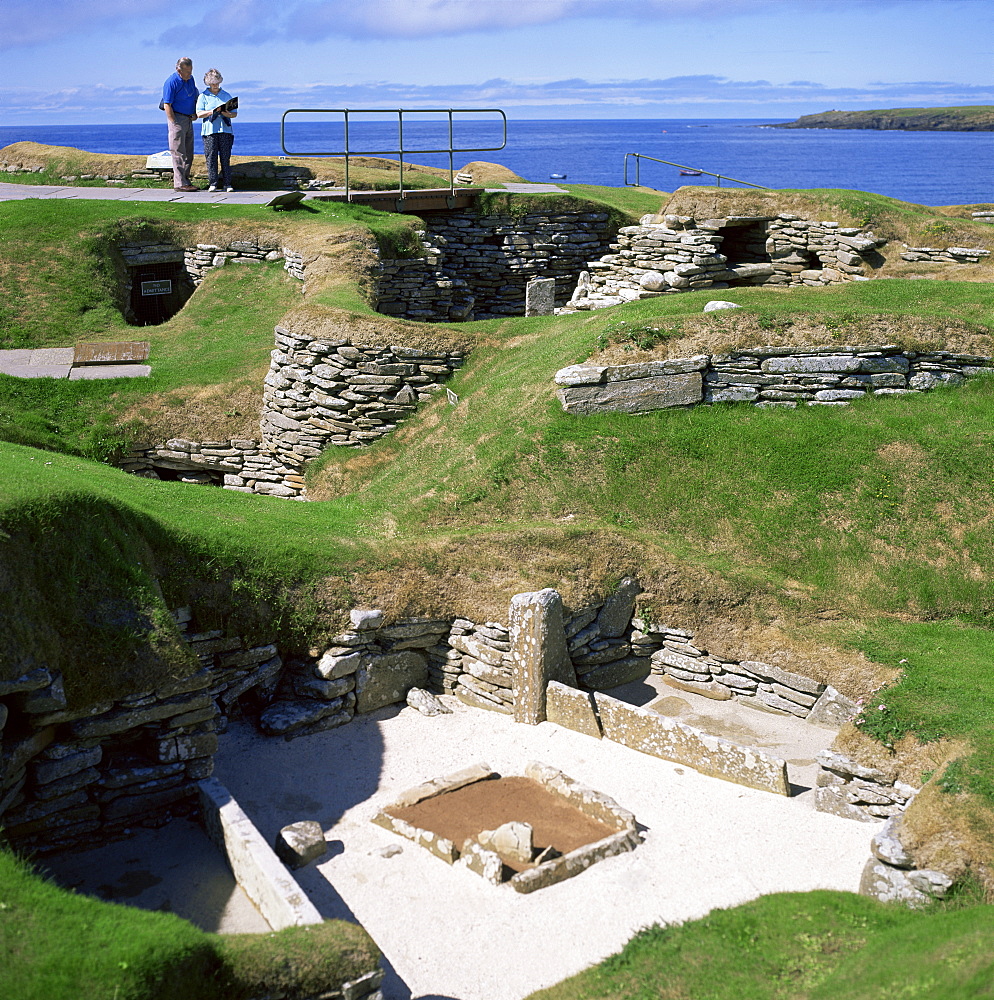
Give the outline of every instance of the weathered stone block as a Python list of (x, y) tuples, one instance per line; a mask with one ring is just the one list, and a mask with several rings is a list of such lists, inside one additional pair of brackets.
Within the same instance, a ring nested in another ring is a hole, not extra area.
[(556, 681), (550, 681), (546, 692), (546, 713), (547, 721), (555, 723), (565, 728), (599, 738), (603, 736), (592, 692), (584, 692)]
[(303, 820), (284, 826), (279, 832), (274, 845), (277, 856), (292, 869), (300, 868), (324, 856), (327, 852), (327, 843), (320, 823), (310, 820)]
[(856, 703), (829, 685), (815, 703), (807, 717), (807, 721), (812, 724), (837, 729), (856, 715), (858, 708)]
[(582, 686), (589, 690), (606, 690), (643, 679), (651, 673), (651, 661), (645, 657), (630, 656), (601, 665), (583, 675), (580, 679)]
[(356, 672), (356, 711), (361, 713), (373, 711), (381, 707), (405, 701), (408, 691), (413, 687), (424, 687), (428, 679), (427, 661), (424, 655), (413, 650), (404, 650), (399, 652), (376, 655), (364, 654), (360, 667)]
[(636, 579), (629, 577), (622, 579), (617, 589), (607, 598), (596, 619), (598, 631), (602, 637), (617, 638), (624, 634), (630, 623), (633, 615), (636, 597), (643, 590)]
[(637, 413), (678, 406), (693, 405), (703, 400), (702, 378), (699, 372), (661, 376), (595, 386), (580, 386), (560, 389), (558, 394), (563, 408), (566, 412), (582, 415), (600, 412), (614, 412)]
[(576, 686), (576, 676), (568, 654), (562, 614), (562, 602), (559, 593), (549, 587), (541, 591), (518, 594), (511, 599), (509, 615), (514, 715), (516, 721), (534, 725), (546, 719), (545, 697), (549, 681), (554, 680), (570, 686)]
[(596, 693), (595, 702), (605, 737), (645, 753), (690, 766), (702, 773), (781, 795), (790, 795), (785, 762), (759, 749), (738, 746), (646, 709), (624, 703), (601, 693)]
[(762, 370), (771, 373), (837, 372), (841, 373), (860, 371), (864, 359), (846, 355), (823, 355), (825, 356), (777, 357), (772, 357), (762, 361)]
[(525, 316), (537, 316), (552, 315), (555, 308), (555, 278), (537, 278), (528, 282), (525, 287)]

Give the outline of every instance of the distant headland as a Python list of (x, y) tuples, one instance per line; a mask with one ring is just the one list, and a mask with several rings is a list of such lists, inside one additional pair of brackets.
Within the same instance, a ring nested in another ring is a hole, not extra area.
[(994, 106), (967, 106), (942, 108), (911, 108), (853, 111), (832, 110), (821, 113), (802, 116), (793, 122), (770, 125), (776, 128), (863, 129), (922, 131), (994, 131)]

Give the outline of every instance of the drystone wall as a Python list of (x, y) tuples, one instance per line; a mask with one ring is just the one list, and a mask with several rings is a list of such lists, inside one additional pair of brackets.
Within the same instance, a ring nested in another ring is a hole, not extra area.
[(446, 379), (464, 363), (464, 351), (437, 353), (399, 346), (381, 348), (351, 344), (347, 339), (329, 340), (277, 326), (275, 333), (276, 345), (265, 384), (261, 422), (262, 437), (266, 449), (283, 463), (299, 466), (317, 455), (328, 445), (354, 447), (369, 444), (395, 428), (398, 422), (413, 412), (418, 402), (430, 399)]
[[(61, 677), (42, 667), (16, 680), (0, 684), (1, 753), (0, 818), (7, 838), (18, 847), (42, 853), (89, 845), (125, 834), (134, 825), (160, 826), (173, 817), (196, 809), (197, 782), (211, 774), (219, 733), (226, 729), (227, 715), (244, 695), (267, 699), (279, 680), (282, 662), (274, 644), (247, 647), (241, 637), (226, 637), (220, 631), (187, 635), (190, 646), (201, 662), (201, 669), (189, 677), (166, 682), (113, 703), (99, 704), (82, 711), (68, 707)], [(181, 611), (177, 616), (182, 622), (190, 613)]]
[(896, 902), (918, 908), (946, 895), (952, 887), (954, 880), (939, 870), (917, 868), (913, 857), (900, 840), (903, 814), (919, 791), (917, 787), (890, 778), (880, 769), (859, 764), (837, 751), (824, 750), (817, 757), (820, 769), (817, 781), (815, 805), (818, 810), (854, 820), (875, 823), (887, 820), (870, 841), (871, 854), (862, 873), (859, 892), (886, 902)]
[(859, 888), (860, 894), (871, 896), (885, 902), (898, 902), (916, 908), (926, 905), (935, 899), (945, 897), (953, 885), (953, 879), (937, 869), (917, 869), (913, 858), (901, 841), (901, 815), (895, 815), (889, 819), (871, 840), (871, 856), (864, 867)]
[(919, 789), (890, 778), (879, 769), (858, 764), (842, 754), (831, 750), (824, 750), (817, 757), (821, 769), (817, 780), (816, 807), (819, 811), (829, 812), (850, 819), (875, 822), (897, 815), (905, 809)]
[(376, 281), (374, 308), (382, 313), (422, 320), (441, 322), (523, 315), (525, 310), (525, 287), (532, 278), (555, 278), (557, 302), (565, 305), (587, 261), (605, 252), (615, 234), (607, 212), (562, 212), (532, 213), (518, 219), (510, 216), (480, 216), (466, 212), (426, 214), (422, 241), (426, 250), (423, 260), (381, 259)]
[(199, 285), (210, 269), (233, 263), (257, 263), (284, 260), (284, 268), (293, 277), (303, 280), (305, 267), (312, 260), (290, 247), (260, 244), (249, 240), (236, 240), (224, 245), (202, 244), (184, 248), (170, 243), (141, 241), (123, 242), (117, 247), (128, 270), (160, 264), (182, 264), (189, 281), (194, 285)]
[(901, 259), (912, 262), (961, 263), (979, 263), (985, 258), (989, 256), (991, 251), (981, 248), (948, 247), (944, 248), (926, 247), (912, 247), (905, 245), (905, 249), (900, 255)]
[(806, 348), (765, 347), (735, 351), (726, 355), (708, 355), (616, 366), (576, 365), (558, 371), (555, 377), (563, 410), (580, 415), (608, 411), (635, 413), (672, 407), (747, 402), (760, 406), (841, 405), (870, 396), (918, 394), (943, 385), (959, 385), (969, 376), (994, 374), (991, 358), (940, 351), (925, 353), (902, 351), (896, 345), (830, 346)]
[(608, 254), (590, 262), (569, 301), (569, 309), (584, 310), (602, 308), (626, 302), (690, 290), (727, 288), (733, 285), (825, 285), (864, 278), (875, 260), (876, 248), (885, 242), (860, 229), (841, 227), (833, 221), (806, 221), (790, 214), (766, 217), (732, 217), (702, 221), (668, 214), (661, 222), (649, 215), (638, 225), (621, 228)]
[[(142, 824), (160, 825), (173, 815), (195, 809), (197, 782), (211, 774), (213, 754), (230, 718), (248, 713), (266, 735), (290, 739), (346, 725), (355, 715), (404, 701), (413, 687), (454, 695), (468, 705), (513, 715), (516, 697), (512, 628), (497, 622), (476, 623), (466, 618), (416, 619), (384, 624), (382, 612), (353, 610), (351, 627), (314, 656), (284, 656), (273, 643), (248, 645), (242, 637), (218, 631), (197, 631), (191, 609), (180, 609), (174, 616), (201, 668), (189, 677), (82, 711), (67, 705), (61, 677), (42, 667), (0, 686), (0, 818), (14, 843), (42, 851), (84, 846)], [(650, 670), (678, 670), (664, 660), (686, 653), (693, 635), (632, 619), (638, 584), (628, 578), (609, 598), (562, 618), (560, 641), (569, 644), (568, 662), (585, 690), (601, 690), (647, 676)], [(769, 683), (765, 708), (800, 715), (810, 680), (753, 664), (757, 690), (755, 694), (726, 685), (732, 697), (757, 697)]]
[(179, 438), (167, 440), (162, 446), (147, 445), (133, 448), (118, 464), (124, 471), (148, 478), (171, 478), (184, 483), (219, 486), (229, 490), (296, 499), (303, 498), (305, 486), (301, 465), (284, 463), (266, 451), (261, 441), (251, 439), (234, 439), (198, 442)]

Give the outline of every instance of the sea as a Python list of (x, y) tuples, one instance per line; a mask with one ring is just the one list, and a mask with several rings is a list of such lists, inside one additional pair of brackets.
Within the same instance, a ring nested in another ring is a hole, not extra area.
[[(737, 186), (732, 179), (772, 188), (839, 188), (864, 190), (927, 206), (994, 203), (994, 132), (923, 132), (771, 128), (777, 119), (502, 120), (499, 116), (453, 118), (450, 144), (448, 116), (416, 117), (416, 112), (401, 123), (378, 116), (349, 118), (348, 149), (355, 154), (394, 157), (403, 144), (406, 161), (449, 169), (449, 153), (428, 152), (455, 147), (451, 165), (457, 170), (473, 160), (500, 163), (530, 182), (564, 181), (618, 187), (634, 183), (668, 192), (686, 184), (715, 184), (714, 176), (681, 176), (681, 167), (722, 174), (722, 185)], [(336, 155), (345, 151), (344, 115), (286, 117), (285, 123), (237, 121), (234, 153), (271, 159), (287, 155)], [(0, 146), (26, 140), (105, 153), (150, 154), (166, 149), (164, 122), (153, 124), (0, 126)]]

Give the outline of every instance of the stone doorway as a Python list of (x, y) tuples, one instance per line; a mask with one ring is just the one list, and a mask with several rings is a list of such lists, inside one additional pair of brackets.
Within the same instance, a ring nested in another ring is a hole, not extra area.
[(195, 283), (186, 268), (184, 248), (170, 244), (156, 243), (131, 243), (118, 247), (124, 260), (126, 276), (122, 299), (124, 319), (132, 326), (152, 326), (165, 322), (181, 310), (195, 289)]

